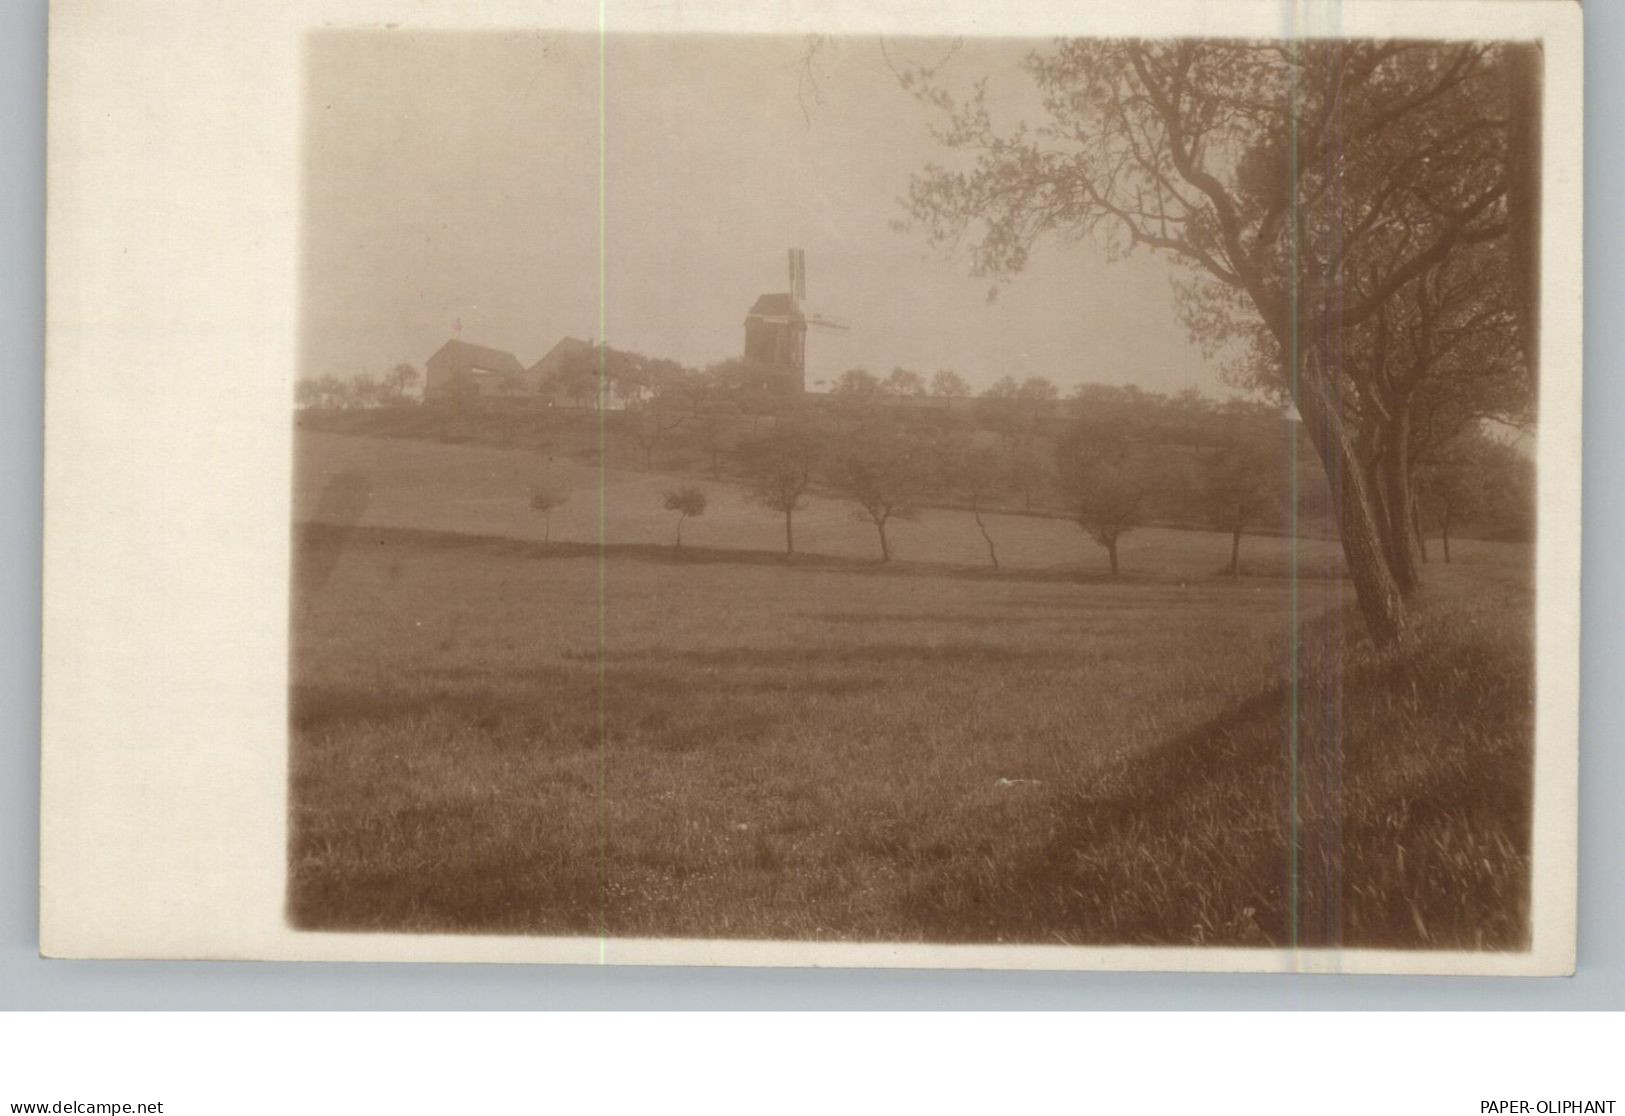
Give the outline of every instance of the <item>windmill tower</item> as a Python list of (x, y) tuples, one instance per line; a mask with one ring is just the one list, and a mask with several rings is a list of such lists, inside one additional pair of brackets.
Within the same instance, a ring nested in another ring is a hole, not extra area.
[(805, 391), (805, 351), (806, 333), (809, 327), (848, 330), (848, 325), (822, 316), (805, 314), (801, 308), (805, 297), (805, 254), (802, 249), (792, 248), (788, 251), (789, 269), (789, 291), (764, 293), (756, 299), (745, 319), (745, 359), (771, 369), (771, 389), (786, 394), (799, 394)]

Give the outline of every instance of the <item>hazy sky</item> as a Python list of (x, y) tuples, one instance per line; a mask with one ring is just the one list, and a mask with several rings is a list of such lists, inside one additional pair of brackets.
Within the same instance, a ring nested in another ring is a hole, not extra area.
[[(304, 374), (379, 372), (402, 360), (420, 365), (460, 324), (462, 338), (513, 352), (527, 366), (563, 335), (600, 335), (600, 128), (605, 138), (603, 292), (608, 342), (697, 366), (741, 353), (744, 313), (759, 293), (786, 289), (786, 248), (806, 250), (808, 309), (850, 322), (850, 333), (813, 329), (808, 340), (808, 383), (854, 368), (955, 368), (980, 388), (1002, 374), (1046, 374), (1066, 388), (1084, 380), (1227, 393), (1174, 314), (1168, 263), (1145, 253), (1111, 264), (1097, 244), (1048, 242), (1025, 271), (988, 302), (989, 280), (971, 278), (968, 254), (928, 249), (922, 233), (894, 230), (911, 172), (943, 154), (928, 132), (931, 114), (898, 87), (876, 40), (840, 40), (817, 54), (812, 84), (801, 67), (805, 40), (772, 37), (610, 38), (601, 112), (597, 37), (380, 31), (320, 33), (308, 43)], [(1033, 42), (987, 41), (963, 44), (942, 73), (959, 86), (985, 75), (998, 113), (1036, 116), (1036, 91), (1018, 64)], [(946, 44), (888, 40), (894, 61), (937, 62)]]

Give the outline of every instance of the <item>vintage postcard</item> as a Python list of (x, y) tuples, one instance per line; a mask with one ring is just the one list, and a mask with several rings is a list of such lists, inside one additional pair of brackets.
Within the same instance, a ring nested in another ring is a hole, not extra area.
[(250, 5), (59, 0), (51, 24), (42, 948), (49, 956), (1553, 974), (1574, 968), (1580, 527), (1581, 10), (1562, 0), (931, 5), (657, 6), (368, 0)]

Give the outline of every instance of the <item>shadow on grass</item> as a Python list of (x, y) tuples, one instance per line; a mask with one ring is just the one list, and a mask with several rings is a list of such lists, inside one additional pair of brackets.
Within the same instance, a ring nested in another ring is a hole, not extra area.
[[(1532, 762), (1532, 656), (1514, 633), (1433, 617), (1401, 650), (1384, 655), (1336, 639), (1341, 614), (1306, 627), (1300, 684), (1271, 686), (1177, 738), (1084, 777), (1061, 801), (1062, 822), (1040, 847), (1010, 851), (1000, 864), (926, 878), (909, 896), (910, 915), (928, 938), (1118, 944), (1517, 950), (1528, 946)], [(1337, 648), (1326, 656), (1316, 642)]]
[[(834, 572), (885, 577), (934, 576), (978, 581), (1118, 585), (1166, 585), (1205, 580), (1191, 575), (1130, 571), (1116, 576), (1079, 565), (994, 570), (989, 567), (937, 562), (874, 559), (804, 553), (790, 555), (764, 550), (628, 543), (539, 542), (505, 537), (393, 527), (353, 526), (327, 522), (295, 523), (295, 551), (301, 563), (295, 584), (317, 588), (326, 576), (312, 576), (313, 571), (330, 571), (335, 549), (409, 547), (425, 550), (469, 550), (540, 560), (608, 557), (671, 566), (748, 565), (797, 572)], [(1317, 580), (1323, 573), (1305, 569), (1299, 577)], [(1233, 582), (1228, 576), (1211, 580)], [(1260, 580), (1279, 580), (1273, 574)]]

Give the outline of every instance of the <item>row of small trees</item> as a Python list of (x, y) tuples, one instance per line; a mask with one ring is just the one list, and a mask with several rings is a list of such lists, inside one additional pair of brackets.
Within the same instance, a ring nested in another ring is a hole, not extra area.
[[(854, 518), (874, 528), (881, 562), (893, 558), (892, 526), (915, 519), (930, 504), (967, 509), (995, 570), (1001, 568), (997, 540), (985, 515), (1009, 497), (1013, 471), (1032, 469), (1035, 463), (973, 429), (875, 409), (844, 423), (838, 412), (806, 407), (785, 414), (734, 448), (733, 457), (755, 503), (783, 517), (785, 554), (794, 555), (796, 516), (816, 488), (849, 501)], [(1240, 575), (1242, 538), (1248, 533), (1273, 528), (1293, 512), (1294, 472), (1300, 464), (1276, 423), (1261, 423), (1257, 412), (1239, 411), (1224, 432), (1192, 453), (1178, 454), (1129, 425), (1109, 429), (1078, 419), (1053, 441), (1052, 462), (1044, 466), (1046, 487), (1053, 491), (1057, 507), (1103, 550), (1112, 575), (1121, 571), (1119, 540), (1164, 507), (1198, 508), (1205, 523), (1232, 536), (1228, 572)], [(1450, 532), (1469, 519), (1514, 531), (1526, 529), (1532, 476), (1529, 463), (1508, 447), (1475, 430), (1458, 437), (1413, 474), (1412, 528), (1425, 559), (1427, 524), (1441, 531), (1445, 561), (1450, 561)], [(663, 493), (665, 510), (677, 512), (677, 545), (684, 521), (706, 512), (705, 491), (690, 484)], [(562, 490), (544, 485), (533, 494), (533, 506), (547, 515), (568, 497)], [(1318, 474), (1299, 483), (1322, 482)]]
[[(663, 509), (678, 514), (674, 544), (679, 550), (682, 546), (682, 528), (687, 519), (700, 517), (705, 514), (709, 500), (704, 490), (693, 484), (665, 490), (662, 494)], [(544, 525), (544, 543), (550, 542), (550, 524), (552, 512), (568, 502), (570, 493), (567, 487), (545, 480), (531, 491), (530, 506), (542, 514)]]

